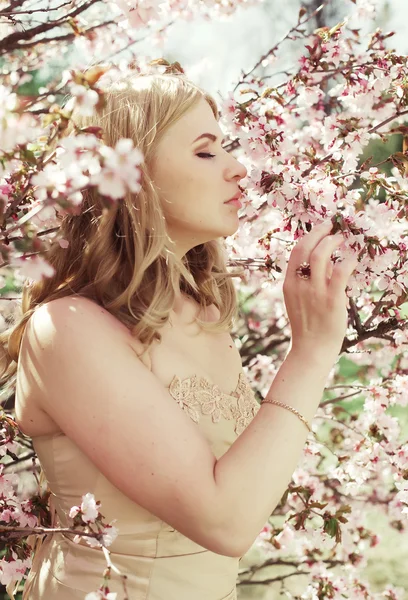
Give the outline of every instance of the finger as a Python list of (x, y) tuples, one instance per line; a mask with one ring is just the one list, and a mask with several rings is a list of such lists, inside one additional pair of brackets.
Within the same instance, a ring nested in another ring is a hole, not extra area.
[(345, 246), (343, 244), (339, 246), (341, 247), (340, 248), (336, 248), (332, 254), (328, 263), (327, 266), (326, 280), (327, 284), (329, 283), (332, 276), (334, 265), (342, 259), (341, 255), (339, 255), (339, 250), (344, 250)]
[(334, 265), (342, 262), (346, 259), (351, 259), (355, 260), (356, 264), (358, 264), (358, 259), (359, 255), (358, 251), (347, 245), (347, 240), (343, 237), (344, 242), (333, 254), (332, 258), (333, 262), (332, 261), (329, 268), (330, 274), (330, 280), (333, 272)]
[(299, 264), (303, 262), (309, 262), (309, 258), (311, 253), (316, 246), (324, 237), (328, 236), (332, 228), (332, 224), (331, 220), (328, 220), (316, 226), (312, 229), (312, 231), (306, 234), (300, 239), (292, 250), (288, 264), (288, 271), (293, 272), (298, 268)]
[(334, 295), (340, 294), (344, 292), (348, 283), (350, 278), (358, 265), (358, 253), (353, 251), (352, 250), (352, 254), (348, 256), (343, 260), (338, 262), (333, 266), (333, 270), (331, 278), (329, 285)]
[(324, 291), (327, 289), (327, 273), (329, 266), (331, 263), (331, 256), (334, 250), (342, 244), (344, 243), (344, 238), (342, 234), (338, 234), (331, 236), (326, 236), (316, 247), (311, 254), (309, 259), (311, 270), (311, 278), (316, 290)]
[(326, 275), (326, 284), (328, 285), (332, 276), (334, 263), (332, 259), (333, 253), (330, 259), (327, 264)]

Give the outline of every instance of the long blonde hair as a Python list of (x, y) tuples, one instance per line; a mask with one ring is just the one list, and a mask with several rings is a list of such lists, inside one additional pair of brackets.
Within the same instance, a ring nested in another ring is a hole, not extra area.
[(52, 243), (45, 258), (56, 269), (53, 276), (23, 287), (22, 300), (22, 313), (18, 321), (0, 335), (1, 369), (0, 385), (14, 385), (21, 340), (28, 320), (38, 306), (55, 299), (75, 294), (89, 298), (102, 306), (126, 326), (143, 345), (146, 353), (155, 338), (161, 340), (160, 328), (167, 323), (178, 289), (196, 300), (202, 308), (214, 303), (220, 312), (220, 320), (211, 323), (195, 318), (203, 328), (210, 331), (231, 331), (238, 314), (236, 293), (231, 277), (242, 276), (242, 270), (227, 272), (227, 256), (223, 240), (219, 238), (193, 247), (181, 260), (168, 250), (166, 244), (166, 228), (157, 190), (151, 176), (151, 161), (158, 143), (168, 128), (204, 97), (218, 121), (219, 116), (216, 102), (210, 95), (182, 75), (153, 73), (148, 75), (132, 75), (113, 82), (105, 89), (105, 104), (91, 117), (73, 116), (72, 121), (79, 127), (95, 126), (103, 128), (103, 142), (113, 147), (120, 138), (131, 138), (144, 155), (144, 162), (140, 165), (142, 190), (137, 194), (130, 192), (106, 212), (103, 201), (95, 188), (84, 190), (80, 214), (74, 215), (65, 214), (61, 219), (60, 234), (70, 244), (64, 249), (56, 242)]

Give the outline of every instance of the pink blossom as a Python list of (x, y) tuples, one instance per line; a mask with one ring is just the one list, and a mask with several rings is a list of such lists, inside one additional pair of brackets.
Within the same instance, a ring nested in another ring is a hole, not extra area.
[(71, 518), (75, 518), (76, 516), (80, 511), (80, 507), (78, 506), (72, 506), (69, 511), (69, 517)]
[(5, 586), (9, 585), (13, 581), (17, 581), (21, 580), (26, 573), (27, 569), (31, 568), (32, 562), (30, 558), (23, 560), (17, 558), (8, 562), (4, 559), (0, 559), (0, 583)]
[(15, 258), (14, 263), (15, 267), (19, 268), (20, 272), (22, 276), (35, 281), (39, 281), (45, 277), (51, 277), (55, 274), (55, 269), (44, 259), (40, 256), (36, 256), (32, 257), (27, 257)]
[(145, 0), (144, 7), (130, 0), (115, 0), (118, 6), (129, 20), (130, 25), (135, 28), (139, 27), (158, 19), (160, 15), (159, 12), (160, 2), (157, 0)]
[(91, 179), (91, 183), (98, 186), (99, 191), (104, 195), (108, 196), (116, 200), (124, 196), (128, 189), (135, 193), (140, 192), (140, 171), (137, 166), (143, 161), (143, 155), (138, 149), (134, 148), (132, 140), (128, 139), (121, 139), (117, 143), (114, 149), (108, 146), (102, 146), (99, 151), (104, 158), (104, 166), (101, 172), (94, 173)]
[(52, 163), (48, 163), (43, 170), (33, 175), (32, 180), (33, 185), (36, 187), (34, 195), (37, 200), (42, 201), (46, 199), (49, 195), (54, 198), (57, 198), (60, 193), (62, 194), (66, 191), (67, 175), (58, 165)]
[(99, 99), (99, 95), (96, 91), (92, 89), (88, 89), (84, 86), (71, 82), (69, 87), (71, 93), (75, 100), (75, 105), (79, 113), (80, 114), (86, 116), (93, 116), (95, 107)]
[(120, 174), (114, 170), (106, 167), (102, 172), (95, 175), (91, 178), (91, 182), (93, 185), (97, 185), (99, 191), (102, 195), (110, 197), (116, 200), (123, 197), (126, 192), (126, 183)]
[(98, 509), (96, 504), (95, 497), (90, 493), (86, 493), (82, 498), (81, 509), (82, 515), (82, 519), (86, 522), (93, 522), (98, 515)]

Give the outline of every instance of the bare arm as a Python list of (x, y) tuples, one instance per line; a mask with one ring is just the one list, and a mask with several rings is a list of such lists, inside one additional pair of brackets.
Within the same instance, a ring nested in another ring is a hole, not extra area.
[[(329, 373), (340, 351), (347, 325), (347, 303), (345, 289), (350, 276), (357, 264), (357, 257), (352, 255), (333, 266), (330, 259), (332, 253), (343, 241), (343, 237), (328, 235), (332, 226), (330, 222), (317, 226), (298, 243), (291, 254), (283, 288), (286, 306), (292, 329), (292, 347), (276, 376), (266, 397), (281, 401), (296, 409), (310, 422), (315, 414)], [(295, 469), (308, 434), (308, 430), (303, 422), (290, 411), (282, 407), (267, 403), (262, 404), (258, 413), (246, 429), (229, 449), (217, 462), (214, 473), (217, 487), (222, 498), (220, 504), (225, 510), (226, 531), (233, 547), (240, 548), (240, 555), (244, 554), (252, 544), (282, 496)], [(312, 278), (305, 280), (296, 276), (296, 269), (303, 261), (310, 263)]]
[[(301, 452), (309, 432), (304, 423), (289, 410), (269, 403), (262, 404), (256, 416), (229, 449), (217, 462), (214, 473), (218, 491), (222, 499), (220, 503), (226, 511), (219, 516), (224, 518), (226, 533), (232, 546), (237, 548), (237, 555), (242, 556), (247, 552), (283, 495), (300, 458)], [(310, 353), (306, 355), (296, 355), (290, 352), (279, 370), (267, 395), (284, 402), (297, 409), (310, 423), (318, 407), (331, 365)]]

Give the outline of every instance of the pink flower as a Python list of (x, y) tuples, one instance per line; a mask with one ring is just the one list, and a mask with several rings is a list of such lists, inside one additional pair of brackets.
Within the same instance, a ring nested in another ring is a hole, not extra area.
[(5, 586), (9, 585), (12, 582), (21, 580), (26, 573), (27, 569), (31, 568), (32, 563), (31, 559), (25, 559), (24, 561), (20, 559), (16, 559), (8, 561), (1, 559), (0, 562), (0, 583)]
[(143, 154), (136, 148), (134, 148), (132, 140), (123, 138), (118, 141), (114, 149), (108, 146), (103, 145), (100, 149), (100, 153), (104, 159), (104, 165), (101, 171), (93, 174), (91, 178), (91, 183), (98, 186), (100, 193), (116, 200), (123, 197), (128, 189), (132, 192), (137, 193), (141, 190), (140, 182), (140, 170), (138, 166), (143, 160)]
[(95, 497), (90, 493), (86, 493), (82, 498), (81, 508), (82, 514), (82, 519), (86, 522), (93, 522), (97, 517), (99, 512), (96, 504)]
[(94, 112), (95, 107), (99, 99), (99, 95), (95, 90), (86, 88), (85, 86), (76, 84), (77, 83), (72, 82), (69, 87), (72, 95), (75, 99), (75, 104), (78, 109), (79, 114), (86, 116), (92, 116)]
[(42, 278), (51, 277), (55, 274), (55, 269), (40, 256), (36, 256), (32, 257), (26, 257), (16, 258), (14, 262), (16, 267), (18, 267), (22, 276), (35, 281), (40, 281)]
[(13, 187), (9, 184), (1, 184), (0, 187), (0, 200), (3, 200), (3, 202), (7, 202), (10, 198), (11, 195), (13, 191)]
[(80, 511), (80, 507), (78, 506), (74, 506), (70, 508), (69, 515), (70, 518), (75, 518), (76, 516)]
[(144, 0), (143, 5), (127, 0), (115, 0), (116, 3), (123, 12), (125, 16), (129, 19), (129, 23), (133, 28), (137, 28), (147, 24), (148, 23), (159, 18), (159, 12), (160, 2), (157, 0)]

